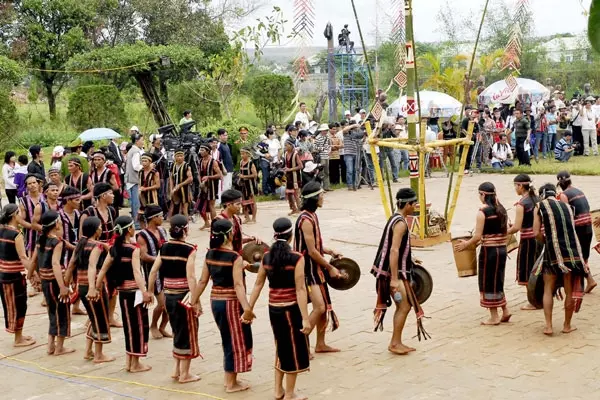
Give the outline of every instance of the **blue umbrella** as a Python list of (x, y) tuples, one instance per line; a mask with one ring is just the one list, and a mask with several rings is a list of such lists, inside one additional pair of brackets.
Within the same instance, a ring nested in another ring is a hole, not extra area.
[(78, 136), (83, 141), (94, 141), (108, 139), (112, 139), (121, 137), (121, 135), (111, 129), (107, 128), (94, 128), (92, 129), (88, 129)]

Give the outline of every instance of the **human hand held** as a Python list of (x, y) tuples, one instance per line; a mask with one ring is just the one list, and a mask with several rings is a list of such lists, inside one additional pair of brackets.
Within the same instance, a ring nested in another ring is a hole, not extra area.
[(600, 227), (600, 217), (598, 217), (594, 219), (593, 224), (596, 227)]
[(144, 291), (143, 294), (143, 302), (146, 304), (152, 304), (153, 302), (153, 295), (147, 291)]
[(68, 286), (64, 286), (60, 288), (59, 299), (60, 302), (64, 303), (68, 303), (69, 301), (70, 288)]
[(245, 310), (241, 317), (241, 319), (242, 323), (249, 324), (256, 318), (255, 314), (254, 314), (252, 309), (249, 309)]
[(331, 278), (335, 279), (339, 279), (343, 278), (343, 276), (341, 272), (337, 268), (333, 267), (331, 267), (330, 271), (329, 269), (329, 274)]
[(256, 244), (261, 245), (263, 243), (261, 239), (255, 236), (252, 237), (253, 239), (256, 243)]
[(399, 287), (401, 283), (399, 279), (392, 279), (390, 283), (390, 288), (392, 293), (397, 292)]
[(467, 241), (461, 240), (455, 246), (455, 250), (460, 252), (465, 250), (467, 247)]
[(96, 301), (98, 298), (99, 297), (98, 293), (94, 287), (90, 286), (88, 292), (86, 296), (87, 299), (91, 301)]
[(309, 320), (307, 319), (303, 319), (302, 322), (302, 327), (301, 332), (306, 335), (310, 334), (312, 327)]

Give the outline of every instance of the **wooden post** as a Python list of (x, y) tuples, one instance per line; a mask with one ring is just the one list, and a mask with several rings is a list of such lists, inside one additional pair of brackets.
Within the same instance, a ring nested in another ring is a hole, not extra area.
[(393, 210), (391, 203), (394, 199), (389, 199), (390, 203), (390, 207), (388, 209), (382, 173), (379, 163), (378, 156), (376, 150), (376, 146), (371, 139), (373, 139), (375, 134), (377, 130), (372, 130), (369, 120), (364, 123), (367, 132), (370, 145), (370, 151), (376, 175), (377, 183), (378, 184), (383, 207), (387, 219), (389, 219)]
[(447, 231), (450, 232), (452, 222), (455, 209), (458, 199), (461, 185), (464, 174), (464, 171), (467, 159), (468, 151), (473, 133), (474, 125), (474, 121), (469, 121), (467, 133), (467, 137), (468, 143), (463, 145), (461, 159), (455, 188), (450, 206), (446, 223), (447, 223)]
[[(416, 81), (415, 77), (414, 60), (413, 32), (412, 27), (413, 20), (412, 15), (412, 0), (405, 0), (405, 14), (406, 48), (406, 55), (405, 64), (407, 79), (406, 93), (407, 99), (407, 112), (408, 132), (409, 144), (416, 144), (416, 127), (419, 121), (416, 111), (417, 107), (415, 96)], [(419, 190), (419, 185), (418, 178), (410, 177), (411, 187), (417, 194)]]
[(419, 189), (418, 195), (420, 212), (419, 219), (420, 225), (419, 234), (421, 239), (424, 239), (427, 233), (426, 203), (425, 180), (425, 172), (427, 167), (425, 164), (425, 151), (424, 151), (426, 131), (426, 122), (421, 120), (419, 138), (421, 147), (419, 150)]

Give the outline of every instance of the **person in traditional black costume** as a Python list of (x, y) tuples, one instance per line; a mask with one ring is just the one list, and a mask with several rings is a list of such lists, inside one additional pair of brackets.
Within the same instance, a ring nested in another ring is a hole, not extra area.
[(200, 192), (196, 208), (199, 212), (205, 223), (201, 230), (210, 229), (211, 225), (210, 221), (215, 219), (216, 215), (216, 201), (219, 197), (219, 187), (223, 174), (218, 161), (212, 158), (211, 153), (211, 147), (207, 144), (201, 144), (199, 151), (200, 157), (199, 164)]
[[(516, 193), (522, 197), (519, 200), (515, 205), (515, 218), (513, 224), (508, 227), (507, 235), (513, 235), (520, 231), (520, 239), (517, 257), (516, 280), (519, 286), (527, 286), (532, 271), (541, 249), (537, 241), (533, 232), (533, 226), (535, 206), (538, 200), (536, 192), (529, 175), (521, 174), (514, 178), (513, 182)], [(533, 305), (529, 303), (521, 307), (521, 310), (534, 310), (537, 308)]]
[(581, 247), (581, 255), (585, 264), (587, 284), (585, 289), (585, 293), (589, 293), (598, 285), (589, 269), (588, 261), (590, 253), (590, 249), (593, 238), (593, 229), (589, 203), (587, 198), (583, 192), (572, 185), (572, 181), (568, 171), (562, 171), (557, 174), (558, 185), (562, 190), (557, 199), (570, 205), (574, 214), (575, 231)]
[(325, 247), (322, 239), (319, 221), (315, 211), (324, 204), (324, 191), (319, 183), (313, 181), (304, 186), (302, 190), (302, 211), (297, 218), (294, 229), (294, 251), (304, 254), (305, 268), (305, 277), (308, 291), (313, 308), (309, 318), (312, 326), (317, 328), (317, 338), (315, 348), (315, 353), (339, 352), (340, 350), (327, 345), (324, 340), (329, 321), (333, 332), (339, 327), (339, 322), (333, 309), (328, 285), (325, 279), (325, 272), (334, 279), (342, 277), (340, 271), (329, 263), (324, 257), (325, 253), (335, 258), (339, 258), (343, 256), (331, 249)]
[(188, 233), (188, 219), (183, 215), (174, 215), (170, 221), (170, 233), (171, 239), (161, 247), (160, 253), (156, 258), (151, 270), (149, 280), (149, 291), (153, 292), (159, 273), (163, 280), (166, 306), (173, 335), (173, 356), (175, 360), (174, 370), (172, 377), (180, 383), (186, 383), (200, 380), (199, 376), (190, 373), (191, 360), (200, 356), (198, 340), (198, 313), (190, 303), (189, 298), (196, 287), (195, 265), (196, 253), (196, 246), (186, 241)]
[[(148, 371), (152, 368), (141, 363), (139, 359), (146, 356), (148, 351), (149, 326), (147, 305), (152, 303), (152, 294), (147, 290), (140, 259), (140, 249), (130, 242), (135, 235), (134, 220), (129, 216), (119, 216), (115, 222), (115, 233), (110, 250), (96, 279), (96, 287), (99, 292), (102, 288), (105, 275), (116, 283), (118, 292), (125, 341), (126, 357), (126, 370), (131, 373)], [(136, 304), (136, 298), (140, 297), (135, 293), (140, 291), (142, 303)]]
[(244, 267), (241, 256), (233, 248), (233, 224), (227, 219), (218, 219), (213, 222), (211, 229), (210, 249), (206, 255), (201, 277), (191, 298), (191, 304), (201, 313), (200, 297), (211, 279), (213, 284), (210, 296), (212, 313), (221, 335), (222, 345), (224, 354), (225, 388), (228, 393), (243, 391), (249, 389), (248, 385), (237, 380), (238, 374), (251, 371), (253, 359), (252, 353), (253, 347), (252, 331), (250, 324), (255, 317), (247, 300)]
[(39, 236), (32, 262), (37, 264), (38, 272), (42, 282), (42, 289), (46, 301), (49, 325), (47, 354), (56, 356), (74, 352), (75, 350), (64, 347), (64, 340), (71, 335), (70, 291), (63, 278), (63, 272), (66, 267), (62, 265), (61, 260), (63, 245), (61, 237), (61, 222), (59, 214), (55, 211), (49, 210), (44, 213), (41, 218), (42, 230)]
[[(91, 257), (91, 253), (97, 248), (101, 251), (105, 251), (104, 245), (98, 240), (102, 232), (102, 224), (100, 219), (92, 216), (87, 218), (83, 223), (81, 235), (67, 269), (67, 275), (76, 274), (79, 296), (87, 312), (89, 323), (86, 335), (86, 350), (85, 359), (92, 360), (96, 363), (112, 362), (116, 358), (107, 356), (103, 353), (103, 345), (111, 342), (111, 338), (109, 318), (109, 301), (108, 292), (103, 284), (101, 290), (96, 290), (96, 277), (99, 257)], [(94, 351), (91, 350), (94, 343)]]
[(169, 215), (171, 216), (180, 213), (187, 216), (192, 194), (191, 189), (191, 185), (193, 181), (192, 170), (189, 164), (185, 162), (185, 152), (182, 150), (177, 150), (174, 155), (175, 161), (171, 169), (171, 173), (169, 178), (170, 182), (171, 205)]
[(25, 241), (18, 224), (19, 216), (19, 207), (15, 204), (7, 204), (0, 214), (0, 298), (3, 306), (5, 327), (6, 331), (14, 335), (14, 341), (13, 346), (18, 347), (30, 346), (37, 342), (31, 337), (23, 335), (23, 329), (27, 308), (27, 287), (25, 271), (30, 277), (35, 267), (29, 260), (25, 247)]
[[(480, 295), (480, 305), (490, 310), (490, 320), (480, 322), (484, 325), (498, 325), (502, 322), (509, 322), (511, 315), (508, 309), (504, 289), (505, 270), (507, 255), (507, 214), (505, 209), (498, 199), (495, 187), (491, 182), (483, 182), (478, 189), (479, 198), (483, 205), (477, 213), (475, 230), (471, 239), (467, 241), (460, 241), (454, 246), (458, 252), (477, 245), (481, 239), (481, 247), (478, 262), (478, 279)], [(502, 308), (502, 316), (498, 316), (498, 308)]]
[[(279, 218), (273, 223), (274, 235), (275, 240), (270, 249), (264, 256), (250, 300), (250, 305), (253, 310), (268, 277), (269, 282), (269, 315), (275, 341), (276, 352), (275, 369), (275, 399), (294, 399), (301, 398), (295, 394), (296, 379), (298, 374), (309, 370), (310, 358), (308, 335), (311, 329), (307, 304), (307, 293), (304, 272), (304, 259), (303, 255), (292, 250), (290, 244), (293, 237), (293, 223), (287, 218)], [(283, 383), (284, 375), (286, 380), (285, 389)]]
[(404, 355), (417, 349), (402, 344), (402, 333), (410, 308), (414, 308), (417, 319), (417, 333), (420, 341), (422, 335), (426, 340), (429, 336), (422, 326), (422, 321), (424, 313), (411, 286), (413, 269), (410, 239), (410, 233), (406, 217), (413, 215), (417, 198), (416, 192), (409, 188), (399, 189), (396, 195), (397, 210), (390, 218), (385, 226), (377, 253), (371, 272), (376, 278), (377, 305), (374, 311), (375, 331), (383, 329), (383, 322), (386, 311), (393, 299), (396, 305), (392, 337), (387, 350), (395, 354)]
[(562, 333), (569, 333), (577, 329), (571, 325), (572, 314), (579, 311), (583, 297), (583, 279), (585, 275), (585, 267), (580, 244), (577, 238), (574, 213), (568, 204), (557, 200), (556, 187), (552, 184), (545, 184), (539, 190), (541, 201), (536, 207), (534, 223), (534, 232), (539, 240), (545, 244), (543, 257), (543, 261), (536, 273), (543, 273), (544, 285), (544, 295), (543, 300), (545, 321), (546, 325), (542, 333), (549, 335), (553, 335), (552, 320), (553, 298), (559, 288), (564, 287), (565, 292), (564, 301), (565, 318)]
[[(252, 160), (251, 156), (252, 154), (250, 148), (241, 148), (241, 154), (240, 167), (239, 182), (243, 196), (242, 201), (243, 212), (245, 218), (244, 223), (256, 223), (257, 207), (255, 197), (258, 193), (258, 173), (255, 164)], [(251, 213), (252, 218), (248, 217)]]

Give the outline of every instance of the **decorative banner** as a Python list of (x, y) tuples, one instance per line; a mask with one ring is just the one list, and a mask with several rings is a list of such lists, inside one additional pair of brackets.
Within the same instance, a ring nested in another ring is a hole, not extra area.
[(307, 61), (307, 47), (312, 44), (313, 33), (314, 29), (314, 24), (313, 20), (315, 17), (314, 9), (312, 0), (294, 0), (294, 25), (292, 33), (298, 44), (299, 51), (296, 59), (294, 62), (294, 69), (296, 73), (296, 78), (303, 82), (308, 75), (309, 71)]
[(371, 111), (372, 116), (374, 117), (376, 121), (379, 121), (383, 113), (383, 108), (379, 101), (377, 101)]
[(405, 19), (404, 6), (405, 8), (404, 0), (392, 0), (392, 5), (394, 8), (393, 14), (397, 17), (395, 17), (392, 28), (391, 39), (392, 43), (396, 44), (395, 58), (398, 70), (403, 70), (406, 55), (405, 50)]
[(528, 6), (529, 0), (517, 0), (515, 8), (515, 13), (513, 17), (511, 32), (508, 43), (505, 48), (505, 53), (502, 62), (502, 70), (509, 69), (518, 72), (520, 67), (521, 45), (522, 32), (521, 27), (525, 22), (528, 17)]
[(413, 46), (411, 42), (407, 42), (406, 45), (406, 56), (405, 65), (407, 69), (410, 68), (414, 68), (414, 53)]
[(394, 80), (398, 85), (401, 89), (407, 86), (407, 76), (405, 72), (404, 71), (400, 71), (395, 77)]
[(516, 88), (518, 85), (518, 83), (516, 79), (513, 75), (510, 75), (505, 78), (505, 81), (510, 92), (513, 92)]
[(418, 153), (414, 152), (409, 152), (409, 164), (410, 178), (413, 179), (417, 178), (418, 180), (419, 174), (418, 170), (419, 166), (419, 158)]

